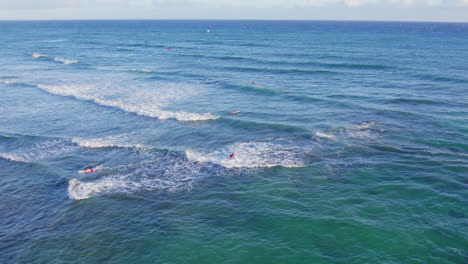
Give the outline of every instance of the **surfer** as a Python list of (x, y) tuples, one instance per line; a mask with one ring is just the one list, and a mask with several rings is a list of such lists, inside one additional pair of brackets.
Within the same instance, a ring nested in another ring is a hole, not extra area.
[(92, 169), (86, 168), (85, 171), (87, 173), (89, 173), (94, 171), (94, 169), (90, 168)]
[(229, 157), (228, 159), (231, 159), (235, 157), (235, 153), (232, 153)]
[(283, 90), (284, 93), (290, 93), (289, 90)]
[(229, 113), (233, 114), (236, 114), (240, 112), (239, 110), (235, 110)]

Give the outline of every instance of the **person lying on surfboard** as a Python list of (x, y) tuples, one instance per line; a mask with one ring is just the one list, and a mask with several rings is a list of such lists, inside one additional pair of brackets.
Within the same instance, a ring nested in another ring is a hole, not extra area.
[(94, 171), (94, 169), (90, 168), (92, 169), (86, 168), (85, 171), (87, 173), (89, 173)]
[(230, 113), (232, 114), (236, 114), (240, 112), (239, 110), (235, 110)]
[(229, 157), (228, 159), (231, 159), (235, 157), (235, 153), (232, 153)]

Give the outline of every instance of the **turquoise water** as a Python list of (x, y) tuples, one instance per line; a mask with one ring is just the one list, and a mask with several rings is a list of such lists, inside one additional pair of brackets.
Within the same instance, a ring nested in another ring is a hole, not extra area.
[[(0, 22), (0, 263), (468, 263), (468, 23), (441, 23), (270, 21), (32, 21), (28, 22)], [(93, 173), (78, 173), (86, 168), (96, 168)]]

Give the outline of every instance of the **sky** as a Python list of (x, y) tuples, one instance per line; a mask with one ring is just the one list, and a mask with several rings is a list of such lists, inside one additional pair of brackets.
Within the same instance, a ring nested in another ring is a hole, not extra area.
[(273, 20), (361, 20), (384, 21), (433, 21), (456, 22), (468, 22), (468, 0), (0, 0), (0, 20), (40, 20), (73, 19), (250, 19)]

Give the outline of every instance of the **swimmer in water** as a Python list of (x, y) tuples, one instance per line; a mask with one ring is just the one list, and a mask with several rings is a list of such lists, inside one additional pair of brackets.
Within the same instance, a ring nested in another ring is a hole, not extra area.
[(95, 170), (93, 169), (86, 168), (85, 171), (87, 173), (93, 172)]
[(235, 157), (235, 153), (232, 153), (229, 157), (228, 159), (231, 159)]

